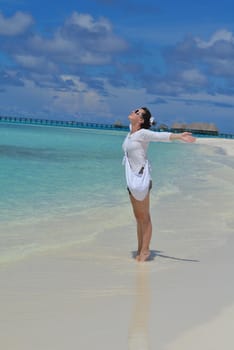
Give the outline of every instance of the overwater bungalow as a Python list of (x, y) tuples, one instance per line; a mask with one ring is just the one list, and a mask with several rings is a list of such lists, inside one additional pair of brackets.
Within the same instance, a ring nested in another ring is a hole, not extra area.
[(217, 136), (219, 133), (218, 128), (212, 123), (196, 122), (189, 124), (183, 123), (179, 123), (177, 122), (172, 125), (172, 131), (179, 132), (190, 131), (194, 133), (199, 134), (213, 135)]

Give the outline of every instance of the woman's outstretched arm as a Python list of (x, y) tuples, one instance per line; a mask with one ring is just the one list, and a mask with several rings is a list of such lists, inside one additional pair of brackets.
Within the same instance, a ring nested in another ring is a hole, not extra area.
[(191, 143), (196, 141), (196, 138), (192, 136), (192, 133), (188, 132), (184, 132), (182, 133), (171, 133), (170, 137), (170, 141), (179, 140), (186, 142), (187, 142)]

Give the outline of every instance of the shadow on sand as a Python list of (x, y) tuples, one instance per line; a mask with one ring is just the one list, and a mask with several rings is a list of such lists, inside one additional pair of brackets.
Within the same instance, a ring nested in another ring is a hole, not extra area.
[[(193, 259), (188, 259), (176, 257), (165, 255), (162, 251), (154, 250), (150, 250), (150, 255), (147, 260), (147, 261), (151, 261), (155, 260), (155, 258), (159, 257), (161, 258), (170, 259), (178, 261), (191, 262), (200, 262), (199, 260)], [(132, 251), (132, 258), (136, 259), (137, 251)]]

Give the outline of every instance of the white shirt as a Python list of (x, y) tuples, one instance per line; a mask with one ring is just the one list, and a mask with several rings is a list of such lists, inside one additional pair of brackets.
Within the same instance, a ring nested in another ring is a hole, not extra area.
[(131, 167), (134, 172), (138, 173), (145, 164), (147, 157), (147, 151), (149, 142), (154, 141), (152, 142), (161, 141), (170, 141), (170, 137), (171, 133), (169, 132), (156, 132), (143, 128), (133, 133), (128, 133), (124, 141), (122, 146), (125, 153), (127, 154), (129, 161)]

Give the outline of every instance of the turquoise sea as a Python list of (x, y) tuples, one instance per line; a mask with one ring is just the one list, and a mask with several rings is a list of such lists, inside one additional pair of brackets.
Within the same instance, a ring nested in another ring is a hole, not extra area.
[[(121, 222), (128, 222), (129, 218), (126, 213), (129, 203), (124, 177), (122, 143), (126, 135), (124, 131), (103, 130), (21, 125), (2, 125), (0, 127), (0, 186), (1, 190), (0, 203), (0, 263), (8, 263), (45, 250), (56, 249), (90, 240), (104, 230), (116, 227)], [(223, 154), (221, 150), (216, 150), (208, 156), (201, 146), (176, 143), (151, 143), (149, 150), (149, 158), (151, 162), (153, 173), (152, 203), (156, 202), (162, 197), (179, 194), (186, 190), (192, 196), (199, 185), (205, 191), (209, 189), (207, 177), (214, 169), (229, 168), (233, 166), (231, 159)]]

